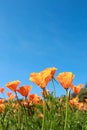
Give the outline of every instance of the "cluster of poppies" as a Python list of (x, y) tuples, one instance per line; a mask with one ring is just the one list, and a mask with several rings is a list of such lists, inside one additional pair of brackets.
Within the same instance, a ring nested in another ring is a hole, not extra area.
[[(57, 80), (66, 91), (70, 89), (72, 89), (72, 91), (76, 94), (78, 94), (81, 90), (83, 85), (81, 84), (80, 84), (76, 86), (72, 84), (74, 83), (72, 83), (75, 76), (74, 75), (72, 72), (62, 72), (58, 74), (58, 77), (57, 75), (55, 79), (54, 75), (57, 70), (57, 68), (53, 67), (51, 68), (47, 68), (42, 71), (38, 73), (34, 72), (30, 74), (29, 80), (34, 83), (42, 89), (42, 95), (44, 94), (44, 90), (46, 95), (45, 96), (49, 94), (49, 92), (46, 88), (46, 87), (51, 80), (53, 79)], [(19, 80), (15, 80), (15, 81), (8, 82), (6, 85), (6, 87), (10, 89), (11, 91), (12, 92), (7, 92), (7, 96), (8, 96), (7, 100), (9, 100), (18, 99), (17, 92), (21, 94), (23, 96), (28, 100), (28, 103), (33, 103), (31, 102), (36, 103), (41, 102), (42, 98), (41, 100), (41, 97), (36, 94), (30, 94), (30, 90), (32, 89), (32, 86), (26, 85), (19, 87), (20, 83), (20, 81)], [(3, 110), (1, 109), (5, 107), (3, 103), (5, 99), (0, 99), (0, 109)], [(0, 88), (0, 92), (3, 93), (4, 93), (4, 88)], [(15, 94), (11, 93), (14, 92), (15, 92)]]

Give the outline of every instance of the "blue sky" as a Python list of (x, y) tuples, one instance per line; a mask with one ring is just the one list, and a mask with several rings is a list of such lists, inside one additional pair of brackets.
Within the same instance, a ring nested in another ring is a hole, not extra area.
[[(61, 72), (66, 71), (72, 71), (75, 75), (74, 83), (76, 84), (76, 85), (80, 83), (85, 84), (87, 81), (87, 68), (86, 70), (87, 64), (86, 60), (87, 52), (87, 4), (86, 0), (72, 0), (74, 1), (68, 0), (27, 0), (0, 0), (0, 87), (5, 86), (6, 83), (17, 79), (21, 81), (21, 85), (28, 84), (26, 85), (31, 85), (33, 86), (32, 93), (40, 93), (40, 89), (29, 81), (29, 76), (31, 72), (38, 72), (48, 67), (54, 67), (58, 68), (58, 69), (55, 75), (57, 75)], [(56, 91), (57, 95), (65, 94), (63, 88), (56, 84)], [(6, 89), (5, 87), (6, 91), (9, 91)]]

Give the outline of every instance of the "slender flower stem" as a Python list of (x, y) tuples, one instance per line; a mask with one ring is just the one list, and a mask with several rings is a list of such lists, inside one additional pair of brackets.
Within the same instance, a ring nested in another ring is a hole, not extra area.
[(42, 130), (44, 130), (44, 125), (45, 127), (44, 123), (45, 124), (44, 120), (45, 122), (45, 89), (43, 89), (43, 93), (44, 97), (43, 95), (44, 99), (43, 102), (44, 100), (43, 111), (43, 116), (44, 114), (43, 118), (42, 125)]
[(22, 130), (21, 129), (21, 122), (20, 117), (21, 113), (19, 112), (21, 112), (21, 108), (20, 103), (18, 97), (16, 90), (15, 92), (18, 104), (18, 129)]
[(56, 91), (53, 79), (52, 80), (52, 84), (54, 91), (54, 97), (56, 97)]
[(67, 123), (68, 119), (68, 89), (66, 89), (66, 110), (65, 117), (65, 121), (64, 130), (68, 130), (67, 126), (68, 124), (67, 125), (68, 121)]
[(53, 80), (59, 85), (58, 81), (53, 77)]

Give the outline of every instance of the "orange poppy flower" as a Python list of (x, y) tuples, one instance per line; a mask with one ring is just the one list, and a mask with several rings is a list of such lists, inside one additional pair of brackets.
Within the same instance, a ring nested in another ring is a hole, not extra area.
[(56, 78), (62, 86), (63, 87), (66, 89), (67, 89), (72, 86), (72, 82), (74, 78), (74, 76), (72, 72), (63, 72), (59, 74)]
[(36, 84), (41, 88), (43, 89), (47, 86), (48, 82), (52, 79), (57, 69), (54, 67), (52, 68), (47, 68), (39, 73), (31, 73), (30, 76), (30, 81), (34, 82)]
[(21, 86), (17, 91), (23, 96), (27, 97), (29, 93), (32, 88), (32, 86)]
[(17, 96), (13, 94), (11, 94), (9, 98), (8, 99), (8, 100), (12, 100), (16, 98)]
[(29, 105), (27, 100), (22, 100), (21, 103), (22, 106), (27, 107)]
[(28, 99), (29, 97), (29, 101), (31, 101), (31, 103), (35, 103), (36, 104), (40, 102), (41, 100), (40, 96), (39, 96), (36, 94), (33, 94), (29, 95)]
[(76, 98), (72, 98), (70, 101), (70, 104), (74, 106), (77, 106), (78, 104), (78, 100), (79, 100), (77, 96)]
[(79, 110), (84, 110), (84, 103), (83, 102), (79, 102), (77, 106)]
[(5, 99), (0, 99), (0, 104), (4, 103)]
[(14, 109), (14, 111), (15, 113), (18, 109), (19, 104), (16, 102), (14, 104), (14, 102), (11, 104), (13, 109)]
[(85, 102), (87, 102), (87, 98), (85, 98)]
[(4, 112), (5, 106), (5, 104), (0, 104), (0, 112)]
[(6, 85), (6, 87), (10, 89), (15, 92), (16, 92), (18, 85), (19, 87), (20, 81), (18, 80), (14, 80), (16, 81), (8, 82)]
[(3, 93), (4, 92), (4, 88), (0, 88), (0, 92)]
[(81, 84), (80, 84), (77, 86), (72, 85), (71, 88), (75, 94), (78, 94), (81, 90), (83, 85)]
[(6, 100), (12, 100), (16, 98), (17, 96), (11, 93), (12, 92), (7, 92), (8, 99)]
[(7, 92), (7, 96), (10, 97), (10, 95), (13, 93), (11, 92)]

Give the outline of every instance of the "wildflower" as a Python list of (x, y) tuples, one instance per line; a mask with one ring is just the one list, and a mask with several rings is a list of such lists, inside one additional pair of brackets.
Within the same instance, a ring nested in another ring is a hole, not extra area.
[(28, 105), (28, 100), (23, 100), (22, 99), (21, 104), (23, 107), (27, 107)]
[(74, 98), (73, 97), (70, 101), (70, 104), (74, 106), (77, 106), (79, 98), (78, 100), (78, 97)]
[(13, 93), (11, 92), (7, 92), (7, 96), (10, 97), (10, 95)]
[(52, 67), (54, 68), (47, 68), (39, 73), (31, 73), (30, 76), (30, 81), (34, 82), (36, 84), (41, 88), (43, 89), (47, 86), (48, 82), (52, 79), (56, 71), (56, 68)]
[(4, 103), (5, 99), (0, 99), (0, 104)]
[(77, 106), (79, 110), (84, 110), (84, 103), (83, 102), (79, 102)]
[(14, 102), (11, 104), (13, 109), (14, 109), (14, 111), (15, 113), (18, 109), (19, 104), (16, 102), (14, 104)]
[(10, 89), (15, 92), (16, 92), (18, 85), (19, 87), (20, 81), (18, 80), (14, 80), (16, 81), (8, 82), (6, 85), (6, 87)]
[(7, 92), (8, 97), (7, 100), (12, 100), (16, 98), (17, 96), (11, 93), (12, 92)]
[(72, 85), (71, 88), (75, 94), (78, 94), (81, 90), (83, 85), (81, 84), (80, 84), (77, 86)]
[(87, 98), (85, 98), (85, 102), (87, 102)]
[(4, 92), (4, 88), (2, 88), (4, 87), (0, 88), (0, 92), (3, 93)]
[(5, 104), (0, 104), (0, 112), (4, 112), (5, 106)]
[(24, 85), (25, 86), (21, 86), (17, 91), (23, 96), (27, 97), (29, 93), (32, 88), (32, 86), (28, 86)]
[(41, 100), (40, 96), (39, 96), (36, 94), (31, 94), (31, 96), (30, 94), (28, 98), (31, 103), (35, 103), (36, 104), (40, 102)]
[(56, 78), (62, 86), (63, 88), (67, 89), (71, 87), (72, 86), (72, 82), (74, 78), (74, 76), (72, 72), (63, 72), (59, 74)]

